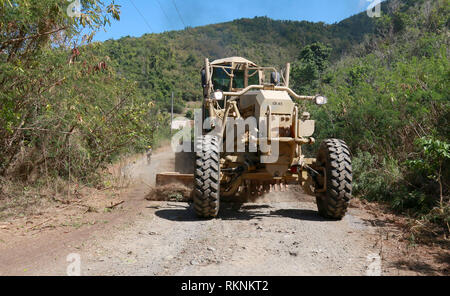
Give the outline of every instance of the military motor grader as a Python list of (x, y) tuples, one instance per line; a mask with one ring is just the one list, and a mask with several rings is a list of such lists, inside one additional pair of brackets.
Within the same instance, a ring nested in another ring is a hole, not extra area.
[(273, 190), (282, 189), (288, 184), (300, 184), (306, 193), (316, 197), (319, 214), (324, 217), (334, 219), (342, 219), (345, 215), (352, 191), (352, 174), (351, 157), (348, 146), (340, 139), (327, 139), (321, 143), (316, 159), (306, 158), (302, 151), (302, 146), (314, 144), (314, 121), (310, 119), (310, 114), (298, 106), (294, 101), (307, 100), (319, 105), (327, 104), (327, 98), (321, 95), (311, 96), (297, 95), (289, 86), (290, 63), (281, 73), (272, 67), (261, 67), (246, 59), (239, 57), (231, 57), (210, 62), (205, 58), (205, 66), (202, 72), (203, 99), (201, 136), (195, 139), (195, 161), (193, 178), (194, 184), (193, 200), (196, 213), (199, 217), (212, 218), (218, 216), (221, 197), (232, 198), (236, 196), (251, 196), (260, 195)]

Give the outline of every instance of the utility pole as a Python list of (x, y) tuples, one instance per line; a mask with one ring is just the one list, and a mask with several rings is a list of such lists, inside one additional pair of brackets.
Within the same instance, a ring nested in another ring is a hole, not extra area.
[(174, 98), (174, 94), (172, 90), (171, 103), (171, 125), (170, 129), (172, 132), (173, 122), (173, 108)]

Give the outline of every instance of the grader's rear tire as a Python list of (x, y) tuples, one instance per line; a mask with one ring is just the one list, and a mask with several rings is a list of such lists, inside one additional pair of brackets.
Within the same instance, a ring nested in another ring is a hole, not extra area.
[(352, 172), (351, 157), (349, 149), (344, 141), (337, 139), (328, 139), (323, 142), (320, 147), (318, 153), (317, 162), (326, 169), (326, 192), (316, 194), (316, 199), (319, 213), (322, 217), (333, 219), (340, 220), (345, 216), (352, 193)]
[(220, 149), (219, 138), (215, 136), (204, 135), (197, 142), (196, 162), (195, 166), (194, 179), (195, 184), (193, 201), (196, 214), (202, 218), (213, 218), (217, 216), (219, 211), (220, 193)]

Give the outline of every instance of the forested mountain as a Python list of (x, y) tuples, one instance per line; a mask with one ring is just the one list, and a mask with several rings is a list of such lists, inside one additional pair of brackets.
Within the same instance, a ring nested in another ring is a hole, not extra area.
[(103, 43), (104, 53), (111, 57), (113, 61), (117, 62), (120, 73), (130, 79), (137, 81), (140, 89), (145, 96), (158, 102), (164, 102), (167, 110), (170, 93), (174, 90), (177, 100), (176, 111), (181, 112), (182, 101), (191, 101), (201, 99), (201, 88), (199, 82), (199, 72), (206, 57), (211, 60), (231, 56), (243, 56), (261, 65), (283, 66), (288, 62), (296, 61), (300, 50), (304, 45), (319, 41), (333, 47), (331, 58), (335, 60), (343, 54), (351, 50), (352, 46), (361, 42), (366, 34), (371, 34), (374, 30), (374, 21), (365, 14), (361, 13), (336, 24), (330, 25), (318, 23), (291, 21), (277, 21), (264, 17), (256, 17), (252, 19), (241, 19), (230, 22), (158, 34), (147, 34), (139, 38), (131, 37), (125, 37), (118, 40), (109, 40)]

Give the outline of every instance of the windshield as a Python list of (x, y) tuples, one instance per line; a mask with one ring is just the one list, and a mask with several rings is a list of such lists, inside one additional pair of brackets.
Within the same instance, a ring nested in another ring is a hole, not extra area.
[(259, 79), (259, 75), (258, 70), (249, 70), (248, 73), (249, 71), (248, 85), (258, 85), (260, 84)]
[[(245, 70), (234, 70), (233, 73), (234, 74), (232, 86), (233, 89), (242, 89), (249, 85), (259, 85), (259, 79), (258, 70), (248, 70), (248, 84), (245, 83)], [(230, 81), (231, 79), (225, 71), (224, 69), (220, 68), (215, 68), (213, 73), (212, 80), (215, 90), (230, 91)]]
[(233, 88), (244, 88), (244, 71), (240, 70), (234, 71)]
[(248, 82), (249, 83), (245, 84), (245, 71), (241, 70), (234, 71), (233, 88), (238, 89), (242, 89), (249, 85), (258, 85), (259, 83), (259, 77), (257, 72), (259, 72), (256, 70), (249, 70), (248, 73), (249, 77), (248, 78)]
[(230, 84), (230, 80), (231, 78), (225, 73), (224, 69), (220, 68), (215, 68), (213, 74), (212, 80), (214, 87), (215, 90), (229, 91)]

